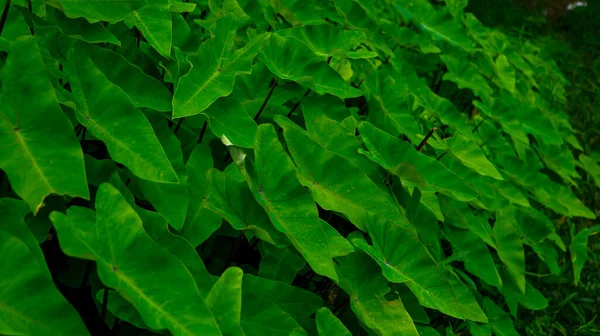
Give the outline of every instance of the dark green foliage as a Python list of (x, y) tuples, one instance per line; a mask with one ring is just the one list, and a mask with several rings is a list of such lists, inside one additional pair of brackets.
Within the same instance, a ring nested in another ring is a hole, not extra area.
[(545, 292), (543, 277), (560, 284), (587, 284), (588, 238), (599, 230), (573, 224), (596, 219), (596, 213), (573, 192), (600, 182), (600, 156), (579, 140), (568, 118), (569, 83), (541, 41), (490, 29), (465, 10), (467, 0), (350, 1), (244, 0), (178, 1), (174, 0), (7, 2), (0, 39), (1, 59), (0, 164), (0, 268), (4, 286), (0, 292), (0, 335), (153, 335), (435, 335), (440, 334), (509, 335), (546, 330), (522, 323), (538, 312), (570, 304), (575, 297)]

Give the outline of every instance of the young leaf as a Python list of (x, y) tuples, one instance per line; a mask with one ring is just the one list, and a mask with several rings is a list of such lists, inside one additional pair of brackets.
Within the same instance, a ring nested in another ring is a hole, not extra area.
[(240, 324), (240, 319), (242, 307), (242, 283), (243, 271), (236, 267), (229, 267), (216, 282), (211, 290), (205, 300), (208, 308), (215, 317), (221, 331), (225, 335), (245, 335)]

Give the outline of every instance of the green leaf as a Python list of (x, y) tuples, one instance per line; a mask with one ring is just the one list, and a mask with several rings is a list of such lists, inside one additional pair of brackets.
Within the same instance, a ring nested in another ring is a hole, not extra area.
[(372, 157), (376, 158), (378, 163), (382, 165), (383, 168), (400, 177), (402, 182), (413, 182), (402, 173), (402, 168), (409, 164), (416, 169), (418, 176), (422, 178), (426, 184), (424, 187), (431, 192), (441, 192), (462, 201), (469, 201), (475, 198), (478, 194), (472, 188), (452, 172), (437, 161), (425, 155), (420, 153), (407, 143), (391, 136), (391, 135), (380, 130), (366, 122), (362, 122), (359, 126), (359, 131)]
[(475, 234), (468, 230), (456, 229), (448, 228), (446, 232), (453, 247), (453, 253), (465, 253), (464, 257), (460, 259), (464, 262), (465, 269), (478, 277), (491, 286), (502, 287), (502, 281), (490, 252), (482, 239)]
[(483, 303), (486, 313), (490, 319), (490, 324), (493, 331), (495, 335), (508, 336), (518, 336), (519, 334), (515, 329), (511, 317), (491, 300), (485, 296)]
[(296, 125), (284, 118), (276, 117), (275, 121), (283, 128), (286, 143), (298, 169), (298, 178), (301, 184), (311, 190), (312, 196), (323, 209), (340, 212), (347, 216), (352, 223), (362, 230), (366, 230), (366, 216), (370, 213), (376, 213), (390, 220), (396, 224), (406, 228), (410, 227), (403, 210), (398, 206), (392, 203), (385, 195), (383, 191), (356, 166), (343, 158), (326, 150), (311, 139)]
[(98, 291), (96, 295), (96, 299), (99, 303), (104, 304), (104, 291), (108, 289), (106, 304), (107, 310), (112, 313), (116, 317), (124, 321), (129, 323), (138, 328), (144, 329), (148, 329), (141, 316), (132, 304), (126, 300), (118, 293), (112, 290), (105, 288), (105, 289)]
[(230, 267), (221, 276), (214, 285), (205, 300), (207, 306), (215, 317), (221, 331), (225, 335), (245, 335), (240, 324), (240, 319), (242, 307), (242, 283), (243, 271), (236, 267)]
[(163, 118), (159, 117), (160, 119), (153, 124), (154, 131), (173, 167), (178, 177), (179, 183), (173, 184), (158, 183), (141, 179), (137, 179), (138, 185), (144, 196), (149, 200), (159, 213), (165, 217), (173, 228), (179, 230), (183, 227), (188, 206), (189, 201), (187, 181), (188, 175), (186, 168), (183, 162), (183, 156), (180, 143), (176, 136), (171, 132)]
[(508, 61), (505, 55), (499, 55), (496, 59), (495, 64), (496, 68), (496, 72), (501, 81), (503, 88), (510, 92), (510, 93), (514, 93), (515, 91), (516, 80), (515, 75), (515, 71)]
[(311, 89), (321, 95), (328, 93), (343, 98), (349, 98), (361, 96), (362, 92), (345, 83), (338, 73), (329, 66), (325, 61), (320, 58), (307, 46), (296, 38), (273, 35), (260, 52), (259, 58), (269, 69), (274, 74), (281, 79), (292, 80)]
[(128, 13), (146, 6), (146, 0), (130, 0), (126, 1), (118, 0), (89, 1), (83, 0), (55, 0), (56, 5), (64, 11), (67, 17), (72, 18), (83, 17), (92, 23), (100, 21), (107, 21), (110, 23), (115, 23), (123, 19)]
[(269, 244), (261, 244), (261, 259), (258, 272), (258, 276), (268, 279), (282, 282), (287, 284), (291, 284), (297, 274), (304, 266), (307, 262), (298, 253), (288, 248), (281, 249)]
[(597, 163), (597, 161), (589, 157), (584, 154), (580, 154), (579, 156), (579, 160), (581, 164), (581, 166), (593, 179), (596, 185), (596, 186), (600, 187), (600, 167)]
[(325, 307), (321, 307), (316, 314), (316, 319), (317, 327), (319, 335), (326, 336), (350, 336), (352, 335), (339, 319), (331, 312), (331, 310)]
[(365, 32), (354, 30), (343, 30), (333, 26), (327, 25), (308, 25), (306, 26), (289, 28), (277, 31), (276, 35), (283, 37), (292, 37), (302, 42), (312, 50), (317, 55), (324, 58), (333, 56), (339, 53), (345, 53), (366, 39)]
[(189, 203), (185, 219), (184, 225), (179, 233), (183, 237), (195, 247), (198, 246), (208, 239), (210, 235), (218, 229), (221, 225), (222, 219), (207, 207), (207, 198), (210, 191), (209, 184), (206, 174), (213, 166), (213, 161), (210, 147), (200, 144), (194, 148), (186, 164), (186, 169), (188, 172), (188, 183)]
[(454, 136), (446, 140), (447, 150), (458, 159), (466, 166), (474, 170), (478, 173), (484, 176), (489, 176), (498, 180), (505, 180), (493, 164), (489, 161), (482, 150), (476, 143), (471, 141), (461, 134), (455, 134)]
[(111, 82), (107, 78), (95, 65), (93, 60), (88, 56), (86, 52), (74, 46), (70, 49), (67, 57), (72, 89), (77, 103), (76, 117), (78, 121), (96, 137), (105, 142), (112, 159), (128, 167), (136, 176), (151, 181), (165, 183), (178, 183), (178, 178), (153, 130), (151, 125), (144, 115), (132, 105), (125, 92)]
[(400, 298), (390, 301), (384, 297), (390, 290), (387, 283), (387, 279), (382, 276), (377, 265), (365, 254), (361, 252), (356, 252), (342, 259), (337, 268), (340, 275), (339, 285), (350, 297), (350, 306), (352, 310), (363, 324), (378, 334), (383, 335), (419, 335), (411, 318), (405, 309)]
[(230, 96), (218, 99), (202, 113), (208, 118), (211, 132), (220, 139), (224, 135), (232, 145), (249, 148), (253, 146), (257, 126), (256, 123), (250, 116), (244, 105), (235, 96), (231, 95)]
[(7, 175), (13, 190), (27, 203), (35, 215), (43, 205), (44, 200), (50, 193), (90, 199), (85, 175), (83, 155), (73, 131), (73, 126), (63, 113), (59, 105), (43, 59), (43, 53), (34, 36), (24, 36), (16, 39), (11, 45), (11, 49), (4, 65), (0, 95), (0, 102), (3, 107), (0, 113), (0, 167)]
[(169, 9), (169, 0), (146, 0), (149, 2), (144, 6), (128, 14), (127, 19), (131, 20), (136, 27), (143, 35), (151, 46), (163, 56), (168, 58), (170, 55), (172, 40), (172, 28), (171, 17)]
[(240, 170), (246, 170), (246, 180), (256, 200), (266, 211), (274, 226), (288, 237), (292, 244), (303, 256), (316, 273), (326, 276), (332, 279), (337, 280), (332, 258), (338, 255), (330, 243), (328, 237), (319, 220), (317, 207), (311, 195), (298, 181), (295, 167), (279, 142), (274, 127), (269, 124), (262, 124), (258, 128), (254, 146), (255, 156), (255, 161), (247, 160), (243, 163), (238, 163)]
[[(0, 333), (7, 335), (35, 335), (39, 334), (52, 335), (88, 335), (89, 333), (75, 309), (71, 305), (60, 293), (55, 286), (45, 265), (41, 265), (34, 254), (41, 253), (38, 246), (33, 252), (31, 246), (0, 227), (0, 271), (3, 275), (0, 314)], [(26, 225), (21, 218), (15, 218), (11, 216), (5, 219), (12, 221), (21, 221), (23, 226)], [(31, 288), (35, 288), (36, 295), (31, 295)], [(3, 216), (9, 216), (5, 211)]]
[[(477, 322), (487, 322), (487, 318), (479, 306), (473, 295), (467, 287), (453, 278), (451, 274), (443, 269), (436, 261), (431, 258), (423, 244), (415, 234), (392, 223), (380, 216), (368, 215), (367, 229), (374, 245), (369, 245), (363, 237), (350, 240), (354, 244), (374, 259), (382, 269), (385, 277), (389, 280), (396, 283), (405, 283), (417, 297), (422, 306), (438, 310), (453, 317), (466, 319)], [(410, 262), (406, 262), (409, 255)]]
[(459, 88), (469, 88), (478, 96), (487, 96), (493, 94), (493, 90), (488, 84), (487, 80), (481, 75), (478, 67), (474, 64), (461, 58), (454, 57), (449, 55), (442, 55), (441, 58), (448, 68), (448, 72), (443, 77), (444, 80), (449, 80), (455, 82)]
[(84, 48), (96, 66), (108, 80), (125, 92), (135, 107), (148, 107), (157, 111), (163, 112), (172, 110), (171, 101), (172, 95), (163, 84), (154, 78), (148, 75), (140, 68), (136, 65), (131, 63), (121, 55), (104, 48), (89, 46)]
[(212, 211), (220, 216), (228, 222), (234, 229), (239, 230), (249, 231), (258, 238), (276, 246), (284, 247), (289, 244), (288, 239), (271, 224), (269, 217), (263, 208), (255, 200), (251, 191), (248, 187), (245, 182), (238, 182), (228, 175), (215, 169), (212, 169), (207, 172), (207, 178), (211, 185), (210, 193), (208, 195), (205, 206)]
[(513, 209), (503, 209), (496, 212), (496, 220), (493, 228), (494, 238), (498, 255), (507, 268), (520, 290), (524, 293), (526, 284), (525, 277), (525, 256), (522, 242), (514, 222), (515, 222), (514, 213)]
[(252, 61), (262, 47), (266, 40), (270, 38), (270, 33), (261, 34), (250, 40), (243, 48), (233, 51), (234, 41), (236, 33), (235, 21), (231, 15), (227, 15), (214, 23), (211, 27), (211, 32), (215, 37), (203, 43), (196, 53), (188, 55), (187, 60), (192, 64), (192, 68), (186, 75), (182, 76), (177, 84), (173, 100), (173, 118), (179, 118), (199, 114), (205, 110), (220, 97), (228, 96), (232, 92), (236, 76), (240, 74), (249, 74), (252, 69)]
[(574, 281), (575, 286), (579, 283), (582, 270), (587, 258), (587, 250), (589, 229), (585, 228), (577, 233), (573, 238), (569, 248), (570, 253), (571, 257), (571, 262), (573, 267)]
[(101, 184), (96, 197), (97, 216), (87, 208), (71, 207), (65, 215), (54, 211), (50, 217), (57, 231), (63, 251), (70, 256), (97, 261), (98, 275), (104, 284), (114, 289), (129, 300), (140, 313), (145, 323), (152, 329), (167, 329), (174, 334), (183, 335), (195, 335), (199, 333), (209, 333), (220, 334), (214, 318), (199, 295), (194, 281), (189, 272), (181, 262), (154, 242), (144, 231), (141, 220), (117, 189), (108, 184)]

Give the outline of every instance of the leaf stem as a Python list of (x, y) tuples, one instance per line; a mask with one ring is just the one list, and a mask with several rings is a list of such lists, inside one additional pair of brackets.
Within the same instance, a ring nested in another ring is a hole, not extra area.
[(437, 156), (436, 161), (440, 161), (440, 159), (444, 157), (448, 152), (446, 152), (442, 153), (438, 158)]
[(175, 133), (173, 134), (177, 134), (177, 133), (179, 130), (181, 126), (183, 119), (184, 118), (180, 118), (173, 132)]
[(230, 255), (225, 266), (224, 271), (228, 269), (233, 261), (237, 253), (241, 240), (244, 235), (244, 230), (241, 230), (232, 248), (231, 254)]
[(487, 120), (489, 116), (486, 115), (483, 119), (483, 120), (480, 121), (472, 131), (472, 133), (475, 133), (480, 126)]
[(100, 316), (103, 322), (105, 321), (107, 309), (108, 293), (108, 289), (106, 286), (104, 289), (102, 305), (101, 312), (101, 316)]
[[(287, 115), (288, 118), (292, 115), (295, 110), (299, 107), (302, 97), (301, 97), (296, 104), (295, 104)], [(308, 89), (303, 96), (304, 97), (311, 93), (313, 91), (310, 89)]]
[(278, 85), (277, 80), (277, 76), (272, 82), (270, 86), (270, 89), (266, 97), (255, 116), (253, 117), (254, 121), (257, 121), (263, 111), (268, 103), (268, 102), (272, 95), (275, 88)]
[(205, 121), (202, 127), (199, 138), (197, 142), (197, 144), (201, 144), (205, 133), (206, 131), (207, 125), (207, 121)]
[(421, 152), (429, 139), (432, 135), (437, 129), (436, 127), (433, 127), (428, 133), (418, 146), (417, 149), (418, 152)]

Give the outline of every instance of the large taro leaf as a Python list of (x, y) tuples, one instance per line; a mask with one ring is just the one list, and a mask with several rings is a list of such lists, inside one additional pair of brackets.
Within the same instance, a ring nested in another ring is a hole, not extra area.
[(332, 312), (332, 311), (324, 306), (317, 311), (315, 319), (316, 319), (317, 329), (320, 336), (350, 336), (352, 335), (348, 329), (344, 325)]
[(124, 91), (110, 81), (96, 66), (93, 61), (83, 49), (72, 46), (67, 56), (71, 87), (77, 104), (76, 114), (77, 120), (97, 138), (104, 142), (112, 159), (127, 166), (135, 176), (151, 181), (165, 183), (178, 183), (178, 178), (164, 150), (154, 132), (151, 125), (142, 112), (135, 108)]
[(246, 335), (251, 336), (274, 335), (307, 335), (305, 328), (314, 326), (314, 321), (308, 317), (315, 313), (322, 304), (322, 299), (316, 295), (303, 289), (280, 282), (249, 275), (244, 275), (242, 285), (242, 309), (241, 324)]
[(298, 169), (298, 178), (302, 184), (311, 190), (313, 198), (322, 208), (342, 213), (355, 225), (362, 230), (366, 230), (366, 217), (368, 213), (376, 213), (405, 228), (411, 228), (402, 208), (390, 201), (382, 190), (354, 164), (335, 154), (328, 151), (312, 139), (296, 125), (288, 119), (276, 116), (275, 120), (283, 129), (286, 143)]
[(195, 147), (190, 155), (186, 164), (186, 168), (188, 172), (188, 183), (189, 203), (185, 219), (184, 225), (179, 233), (183, 237), (195, 247), (207, 240), (221, 225), (222, 219), (207, 207), (207, 197), (210, 191), (209, 184), (206, 174), (213, 166), (212, 154), (209, 145), (200, 144)]
[(53, 194), (69, 195), (75, 197), (90, 198), (84, 168), (83, 154), (73, 131), (73, 126), (58, 104), (43, 58), (42, 52), (35, 38), (30, 36), (17, 38), (13, 43), (2, 72), (2, 86), (0, 94), (0, 102), (2, 106), (0, 113), (0, 167), (7, 175), (13, 189), (29, 206), (35, 214), (40, 209), (46, 196)]
[(205, 301), (207, 306), (214, 316), (218, 316), (217, 322), (223, 335), (244, 335), (240, 322), (242, 306), (242, 285), (243, 271), (239, 268), (235, 267), (231, 267), (226, 270), (216, 282), (206, 297)]
[(290, 243), (286, 237), (271, 224), (269, 217), (262, 207), (256, 202), (251, 191), (245, 182), (238, 182), (228, 175), (215, 169), (212, 169), (207, 172), (207, 178), (211, 185), (209, 193), (206, 200), (206, 207), (223, 218), (236, 230), (242, 230), (250, 232), (258, 238), (276, 246), (284, 247)]
[(167, 329), (175, 335), (220, 334), (215, 319), (200, 296), (194, 280), (182, 262), (154, 242), (142, 227), (142, 221), (120, 192), (110, 184), (103, 184), (99, 187), (96, 197), (96, 213), (89, 209), (72, 207), (67, 210), (67, 215), (57, 212), (51, 213), (50, 217), (56, 229), (62, 249), (67, 255), (96, 261), (99, 278), (104, 284), (120, 293), (138, 310), (144, 321), (150, 328), (158, 330)]
[(83, 17), (92, 23), (100, 21), (107, 21), (111, 23), (115, 23), (123, 19), (128, 14), (147, 5), (146, 0), (130, 0), (126, 1), (118, 0), (90, 1), (86, 0), (55, 0), (53, 5), (56, 6), (64, 11), (67, 17), (74, 18)]
[(423, 244), (414, 233), (400, 227), (378, 215), (367, 215), (367, 230), (374, 245), (370, 245), (361, 236), (350, 241), (375, 260), (383, 270), (383, 274), (388, 280), (398, 283), (405, 283), (417, 297), (421, 305), (429, 308), (436, 309), (448, 315), (477, 322), (487, 322), (487, 319), (469, 288), (456, 280), (453, 276), (432, 258)]
[(381, 275), (378, 265), (365, 254), (361, 252), (356, 252), (340, 260), (337, 269), (340, 275), (339, 285), (350, 297), (350, 307), (362, 323), (379, 335), (419, 335), (411, 318), (400, 299), (389, 300), (385, 297), (390, 291), (387, 279)]
[[(89, 334), (79, 315), (67, 300), (60, 293), (54, 284), (42, 252), (33, 235), (28, 229), (23, 217), (29, 212), (27, 205), (21, 201), (15, 199), (1, 198), (0, 203), (0, 212), (2, 216), (0, 223), (0, 271), (2, 275), (2, 289), (0, 293), (0, 333), (4, 335), (85, 335)], [(31, 288), (35, 288), (35, 295), (31, 295)]]
[(172, 40), (172, 25), (169, 7), (170, 0), (146, 0), (148, 3), (143, 7), (129, 13), (126, 19), (132, 22), (143, 35), (150, 45), (163, 56), (168, 58), (170, 56)]
[(137, 178), (137, 182), (140, 189), (144, 195), (152, 204), (160, 214), (164, 216), (172, 227), (179, 230), (183, 227), (188, 206), (189, 201), (187, 180), (188, 174), (183, 161), (183, 155), (181, 149), (181, 143), (168, 127), (162, 116), (158, 116), (159, 119), (153, 122), (153, 128), (157, 137), (165, 151), (178, 177), (179, 183), (175, 184), (159, 183)]
[(390, 172), (400, 177), (402, 182), (413, 182), (409, 177), (402, 173), (406, 171), (407, 165), (414, 167), (418, 175), (414, 178), (421, 178), (425, 183), (425, 190), (433, 192), (440, 192), (464, 202), (469, 201), (477, 197), (477, 192), (467, 184), (454, 173), (434, 159), (417, 151), (414, 147), (407, 143), (398, 139), (366, 122), (362, 122), (358, 128), (364, 142), (369, 150), (368, 155)]
[(477, 144), (461, 134), (456, 134), (452, 137), (445, 140), (448, 152), (459, 160), (466, 166), (472, 169), (481, 175), (491, 177), (498, 180), (505, 180), (495, 167), (493, 163), (491, 163)]
[(500, 258), (513, 278), (519, 289), (524, 293), (526, 284), (525, 277), (525, 255), (521, 238), (517, 230), (514, 211), (510, 208), (505, 208), (496, 212), (496, 220), (493, 228), (494, 238), (496, 249)]
[(227, 15), (214, 23), (211, 27), (211, 33), (215, 36), (202, 44), (196, 53), (188, 55), (187, 60), (192, 64), (192, 68), (186, 75), (182, 76), (177, 84), (173, 100), (173, 117), (178, 118), (195, 115), (201, 113), (220, 97), (228, 96), (232, 92), (236, 76), (240, 74), (249, 74), (252, 69), (252, 61), (262, 47), (266, 40), (270, 38), (270, 33), (261, 34), (251, 39), (245, 46), (240, 49), (233, 51), (236, 28), (233, 16)]
[(241, 147), (252, 148), (257, 126), (255, 121), (250, 116), (244, 105), (233, 94), (226, 97), (220, 98), (201, 113), (207, 117), (211, 132), (216, 136), (220, 138), (224, 135), (232, 145)]
[(271, 72), (281, 79), (292, 80), (307, 87), (321, 95), (327, 93), (343, 98), (349, 98), (361, 96), (362, 92), (344, 82), (340, 75), (323, 60), (318, 57), (309, 47), (296, 38), (273, 35), (265, 44), (258, 57), (267, 66)]
[(234, 159), (244, 173), (248, 184), (256, 200), (266, 211), (274, 226), (288, 237), (292, 244), (303, 256), (316, 273), (337, 280), (332, 258), (338, 255), (329, 241), (328, 235), (319, 220), (317, 207), (311, 195), (298, 181), (294, 165), (279, 141), (273, 125), (269, 124), (264, 124), (258, 127), (254, 145), (255, 159), (250, 160), (234, 155)]

